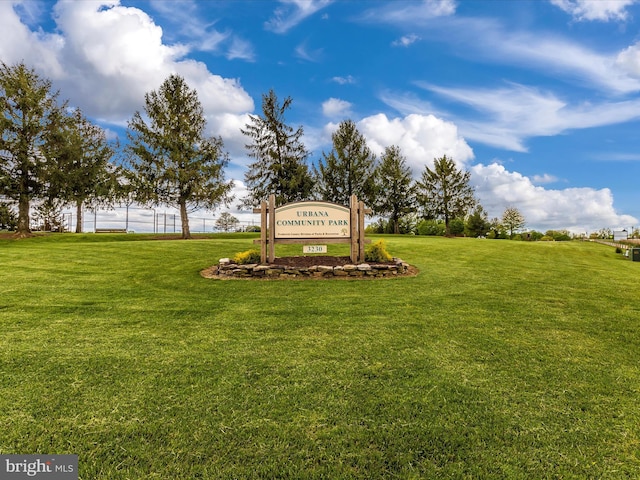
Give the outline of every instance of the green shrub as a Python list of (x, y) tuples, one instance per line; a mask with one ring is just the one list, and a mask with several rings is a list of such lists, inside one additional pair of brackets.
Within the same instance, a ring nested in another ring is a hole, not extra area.
[(558, 241), (569, 241), (571, 240), (571, 236), (570, 236), (568, 231), (564, 230), (557, 231), (553, 230), (549, 230), (544, 234), (553, 238), (553, 240)]
[(525, 240), (534, 241), (539, 241), (544, 235), (543, 233), (533, 230), (531, 230), (523, 235), (523, 239)]
[(488, 240), (489, 239), (508, 239), (508, 234), (503, 230), (501, 230), (491, 229), (487, 235)]
[[(365, 229), (365, 233), (370, 234), (394, 234), (394, 226), (392, 220), (381, 218), (376, 221), (369, 224)], [(415, 214), (408, 214), (398, 219), (399, 234), (410, 234), (415, 235), (417, 227), (417, 218)]]
[(378, 263), (389, 262), (394, 258), (390, 255), (386, 249), (386, 243), (381, 239), (369, 245), (365, 250), (365, 261), (372, 262), (380, 262)]
[(0, 230), (7, 230), (11, 231), (16, 229), (17, 225), (17, 217), (13, 211), (7, 203), (0, 203)]
[(417, 226), (419, 219), (417, 213), (410, 213), (403, 216), (399, 219), (399, 233), (404, 234), (415, 235), (417, 232)]
[(443, 236), (445, 235), (445, 226), (444, 222), (433, 220), (423, 220), (417, 225), (417, 229), (418, 235)]
[(450, 230), (451, 235), (456, 236), (460, 236), (464, 234), (464, 227), (465, 229), (464, 219), (460, 218), (455, 218), (451, 220), (449, 224)]
[(255, 249), (251, 249), (246, 251), (238, 253), (232, 259), (233, 263), (240, 264), (246, 264), (261, 263), (261, 256), (260, 251)]

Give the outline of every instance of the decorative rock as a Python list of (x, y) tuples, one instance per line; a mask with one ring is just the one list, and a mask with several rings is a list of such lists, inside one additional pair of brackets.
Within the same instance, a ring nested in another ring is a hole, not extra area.
[(218, 261), (217, 276), (237, 278), (260, 278), (265, 279), (319, 277), (317, 278), (336, 277), (377, 278), (397, 276), (408, 273), (410, 266), (398, 258), (394, 258), (394, 264), (372, 264), (364, 263), (357, 265), (349, 264), (342, 266), (313, 265), (307, 268), (295, 267), (287, 267), (280, 265), (251, 264), (239, 265), (231, 262), (230, 258), (223, 258)]

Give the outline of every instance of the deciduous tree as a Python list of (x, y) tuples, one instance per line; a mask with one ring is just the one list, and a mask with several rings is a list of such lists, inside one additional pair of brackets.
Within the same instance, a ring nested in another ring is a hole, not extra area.
[(427, 218), (441, 218), (445, 221), (446, 236), (451, 235), (450, 222), (454, 217), (464, 217), (476, 204), (473, 187), (469, 185), (470, 175), (469, 171), (458, 170), (452, 158), (445, 156), (435, 159), (433, 170), (426, 166), (421, 176), (421, 180), (417, 182), (418, 193), (417, 198)]
[(253, 161), (249, 166), (245, 176), (245, 182), (249, 195), (242, 200), (242, 205), (247, 207), (256, 206), (271, 194), (275, 195), (278, 204), (310, 199), (314, 183), (306, 163), (309, 153), (302, 142), (303, 126), (294, 129), (285, 123), (284, 113), (292, 105), (292, 98), (287, 96), (281, 105), (274, 91), (270, 90), (268, 94), (262, 96), (262, 115), (250, 115), (250, 122), (240, 131), (251, 140), (246, 146)]
[(228, 212), (223, 212), (217, 220), (216, 219), (215, 225), (218, 229), (227, 232), (233, 229), (235, 229), (239, 222), (237, 218)]
[(502, 216), (501, 222), (504, 227), (509, 233), (510, 238), (513, 238), (515, 232), (524, 227), (525, 223), (525, 218), (517, 208), (512, 206), (508, 206), (505, 210)]
[(144, 108), (147, 120), (137, 111), (130, 122), (128, 134), (132, 156), (131, 169), (134, 173), (138, 201), (155, 205), (164, 204), (177, 207), (180, 212), (183, 238), (191, 238), (188, 216), (189, 211), (202, 207), (213, 209), (222, 202), (229, 203), (232, 184), (224, 179), (224, 169), (228, 162), (228, 154), (223, 151), (223, 140), (219, 137), (205, 137), (206, 119), (196, 91), (188, 86), (182, 77), (174, 74), (169, 76), (157, 90), (146, 94)]
[(502, 224), (501, 219), (495, 217), (490, 220), (489, 224), (490, 226), (490, 230), (487, 237), (491, 239), (507, 239), (507, 233), (504, 226)]

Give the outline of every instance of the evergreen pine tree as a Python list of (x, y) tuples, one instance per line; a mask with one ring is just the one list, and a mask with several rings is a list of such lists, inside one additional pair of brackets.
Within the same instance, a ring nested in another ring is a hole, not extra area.
[(245, 183), (249, 195), (242, 200), (242, 206), (255, 207), (271, 194), (275, 195), (277, 204), (281, 204), (309, 199), (312, 195), (313, 181), (306, 163), (309, 153), (302, 142), (303, 128), (294, 129), (285, 123), (284, 113), (292, 105), (292, 99), (288, 96), (280, 106), (275, 91), (271, 90), (262, 99), (262, 115), (250, 115), (250, 122), (240, 131), (251, 140), (246, 146), (249, 151), (249, 156), (254, 159), (245, 175)]
[(88, 121), (79, 109), (65, 117), (61, 124), (61, 128), (52, 133), (53, 154), (47, 163), (49, 186), (49, 197), (51, 201), (55, 199), (74, 204), (76, 208), (76, 233), (82, 233), (83, 217), (82, 219), (83, 206), (88, 205), (95, 207), (101, 204), (109, 204), (115, 195), (116, 175), (117, 168), (109, 162), (115, 152), (108, 143), (104, 130)]
[(375, 183), (375, 156), (369, 148), (363, 135), (358, 131), (355, 123), (350, 120), (342, 121), (332, 136), (333, 150), (327, 154), (323, 153), (324, 162), (320, 162), (318, 166), (314, 171), (317, 183), (316, 189), (321, 199), (348, 206), (351, 195), (355, 195), (367, 204), (371, 205), (374, 199)]
[(392, 225), (393, 233), (400, 233), (399, 225), (400, 219), (414, 210), (415, 204), (415, 195), (413, 182), (411, 176), (411, 169), (407, 166), (406, 161), (398, 146), (392, 146), (386, 148), (381, 158), (381, 162), (377, 169), (377, 184), (375, 200), (373, 205), (375, 213), (388, 216)]
[(188, 211), (203, 207), (213, 209), (222, 202), (229, 202), (232, 183), (224, 180), (224, 168), (228, 162), (228, 155), (223, 150), (223, 140), (219, 137), (205, 137), (206, 119), (196, 91), (189, 88), (184, 79), (177, 75), (170, 75), (163, 83), (158, 91), (153, 91), (145, 95), (145, 111), (148, 121), (137, 111), (129, 123), (129, 134), (133, 177), (136, 186), (135, 190), (139, 201), (156, 205), (163, 204), (177, 207), (181, 214), (182, 238), (191, 238), (188, 216)]
[(30, 233), (30, 207), (33, 200), (47, 198), (47, 182), (44, 169), (51, 145), (47, 134), (57, 128), (56, 124), (62, 117), (61, 112), (65, 107), (57, 104), (57, 92), (52, 91), (50, 81), (39, 76), (33, 69), (28, 69), (23, 62), (12, 67), (0, 61), (0, 195), (18, 204), (18, 214), (17, 235), (26, 235)]
[(418, 200), (422, 207), (427, 218), (441, 218), (445, 220), (446, 235), (451, 236), (450, 221), (457, 217), (464, 217), (470, 209), (476, 205), (473, 188), (469, 184), (471, 174), (467, 171), (459, 170), (452, 159), (444, 155), (443, 157), (435, 159), (433, 171), (426, 165), (422, 175), (421, 180), (417, 182), (418, 194)]

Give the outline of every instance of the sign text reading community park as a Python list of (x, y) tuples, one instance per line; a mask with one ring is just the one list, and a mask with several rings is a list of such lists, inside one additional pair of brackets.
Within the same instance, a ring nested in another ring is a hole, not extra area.
[(253, 242), (261, 244), (261, 263), (271, 262), (275, 260), (275, 243), (302, 244), (307, 244), (312, 241), (320, 240), (324, 243), (351, 243), (350, 259), (355, 263), (364, 260), (364, 245), (366, 241), (364, 237), (364, 216), (370, 212), (355, 195), (351, 195), (348, 207), (330, 202), (318, 201), (303, 201), (290, 203), (276, 207), (275, 194), (270, 194), (267, 200), (262, 200), (260, 208), (254, 208), (254, 213), (261, 213), (261, 234), (260, 239)]
[(321, 202), (305, 201), (285, 205), (275, 209), (275, 238), (348, 238), (350, 234), (350, 209), (340, 205), (327, 202)]

